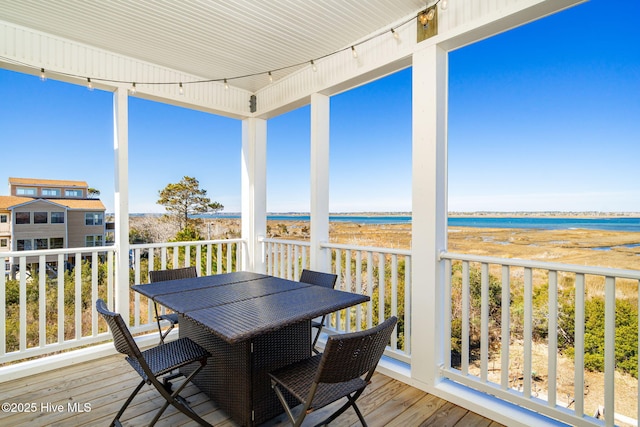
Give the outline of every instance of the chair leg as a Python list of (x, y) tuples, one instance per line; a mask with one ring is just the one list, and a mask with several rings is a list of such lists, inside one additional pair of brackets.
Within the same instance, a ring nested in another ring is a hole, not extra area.
[(337, 418), (349, 408), (349, 407), (353, 407), (363, 427), (367, 427), (367, 424), (362, 414), (356, 404), (356, 400), (360, 393), (358, 392), (352, 396), (347, 396), (348, 401), (341, 407), (324, 420), (314, 426), (315, 427), (328, 425), (331, 422)]
[(292, 425), (295, 425), (296, 420), (295, 419), (294, 415), (289, 406), (280, 389), (277, 384), (273, 381), (271, 383), (272, 388), (276, 394), (282, 405)]
[(111, 426), (121, 426), (119, 419), (133, 399), (145, 383), (143, 379), (131, 394), (115, 417), (110, 425)]
[(320, 325), (312, 343), (312, 349), (315, 354), (319, 354), (320, 352), (316, 349), (316, 345), (322, 330), (325, 320), (326, 315), (324, 316), (323, 316), (320, 322)]
[(155, 315), (159, 332), (160, 338), (160, 344), (164, 344), (164, 340), (165, 336), (164, 337), (160, 322), (157, 304), (154, 301), (153, 305), (154, 304)]
[(171, 392), (172, 385), (171, 380), (178, 378), (183, 375), (178, 371), (174, 373), (163, 378), (163, 386), (168, 390), (166, 391)]
[[(164, 344), (164, 340), (175, 326), (175, 324), (171, 322), (168, 329), (163, 333), (161, 328), (160, 321), (158, 318), (158, 314), (157, 305), (154, 303), (156, 317), (160, 336), (160, 344)], [(172, 386), (170, 381), (181, 376), (180, 372), (170, 375), (163, 378), (163, 384), (168, 391), (171, 392), (171, 388)]]
[[(164, 340), (175, 326), (175, 325), (172, 321), (167, 330), (163, 333), (160, 322), (157, 305), (154, 301), (154, 307), (160, 338), (160, 344), (164, 344)], [(163, 386), (168, 387), (168, 391), (171, 391), (171, 380), (179, 377), (182, 374), (177, 373), (164, 378), (163, 381)]]
[[(293, 427), (300, 427), (308, 412), (311, 401), (306, 401), (301, 409), (299, 417), (296, 419), (291, 409), (288, 404), (286, 399), (275, 381), (272, 381), (272, 387), (281, 403)], [(313, 387), (312, 393), (316, 393), (314, 392), (317, 385)]]
[(186, 378), (180, 387), (170, 394), (164, 386), (155, 378), (151, 380), (165, 399), (165, 403), (156, 414), (149, 426), (154, 426), (169, 405), (170, 404), (184, 414), (188, 416), (202, 426), (207, 426), (212, 427), (211, 424), (206, 421), (196, 414), (186, 401), (179, 394), (190, 382), (194, 376), (202, 370), (206, 364), (206, 359)]
[(367, 427), (367, 424), (361, 412), (357, 406), (355, 400), (352, 401), (350, 396), (348, 396), (348, 397), (352, 404), (352, 406), (358, 417), (363, 427)]
[(175, 323), (171, 322), (167, 330), (162, 333), (161, 334), (161, 342), (164, 343), (164, 340), (172, 330), (175, 326)]

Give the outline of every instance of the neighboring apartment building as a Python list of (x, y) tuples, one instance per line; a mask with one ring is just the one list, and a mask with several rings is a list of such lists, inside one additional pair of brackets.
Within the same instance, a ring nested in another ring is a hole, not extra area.
[[(52, 180), (21, 178), (9, 178), (9, 196), (0, 196), (0, 257), (2, 252), (102, 246), (105, 242), (105, 207), (99, 199), (89, 198), (87, 182), (81, 181)], [(48, 256), (47, 262), (57, 261), (57, 256)], [(37, 262), (37, 257), (28, 257), (27, 263)], [(67, 259), (70, 263), (74, 264), (74, 259)], [(9, 264), (6, 269), (12, 269)]]

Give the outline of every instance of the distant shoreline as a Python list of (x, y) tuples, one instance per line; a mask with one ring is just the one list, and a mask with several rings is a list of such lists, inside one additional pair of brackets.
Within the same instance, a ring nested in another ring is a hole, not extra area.
[[(629, 214), (614, 213), (578, 212), (573, 213), (561, 212), (539, 212), (527, 214), (519, 213), (491, 213), (487, 212), (468, 215), (462, 213), (449, 215), (447, 221), (449, 229), (462, 227), (508, 229), (533, 229), (564, 230), (575, 229), (633, 232), (640, 233), (640, 215), (636, 216)], [(409, 213), (350, 213), (348, 214), (330, 214), (328, 219), (331, 225), (351, 223), (359, 225), (374, 225), (384, 227), (395, 226), (410, 227), (414, 219)], [(311, 220), (310, 215), (299, 213), (288, 213), (284, 214), (267, 214), (267, 224), (308, 224)], [(199, 215), (195, 217), (206, 223), (224, 222), (241, 223), (240, 214), (221, 214)], [(162, 215), (156, 214), (145, 218), (159, 219)], [(146, 217), (131, 215), (132, 220)]]
[[(588, 211), (517, 211), (509, 212), (487, 211), (461, 212), (453, 211), (448, 213), (448, 217), (467, 217), (471, 218), (480, 217), (510, 218), (529, 217), (583, 218), (640, 218), (640, 212), (610, 212)], [(331, 212), (329, 216), (351, 216), (374, 217), (388, 217), (399, 216), (397, 217), (411, 216), (412, 212)], [(197, 215), (196, 217), (207, 218), (236, 218), (241, 216), (241, 212), (220, 212), (222, 213)], [(307, 212), (268, 212), (266, 216), (280, 216), (303, 217), (311, 215)], [(147, 216), (160, 216), (165, 215), (162, 213), (130, 213), (130, 216), (136, 217)], [(108, 215), (113, 215), (113, 213), (108, 213)]]
[(519, 217), (572, 218), (627, 218), (625, 217), (633, 218), (640, 217), (640, 212), (601, 212), (595, 211), (573, 212), (556, 211), (536, 212), (500, 212), (480, 211), (478, 212), (449, 212), (449, 217), (495, 217), (499, 218), (506, 217)]

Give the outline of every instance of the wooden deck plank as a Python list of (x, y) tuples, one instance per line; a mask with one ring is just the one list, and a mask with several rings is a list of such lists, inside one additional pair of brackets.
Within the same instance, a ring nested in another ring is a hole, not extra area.
[[(459, 423), (461, 426), (474, 427), (489, 427), (492, 423), (492, 421), (472, 412), (467, 412), (467, 414), (461, 419)], [(497, 423), (494, 427), (498, 427)]]
[(79, 379), (76, 381), (68, 379), (63, 382), (63, 387), (43, 387), (38, 390), (28, 391), (17, 397), (13, 397), (9, 400), (24, 400), (26, 399), (53, 402), (63, 401), (68, 399), (69, 395), (76, 396), (83, 396), (89, 394), (94, 398), (101, 397), (106, 394), (113, 393), (114, 391), (125, 390), (140, 381), (136, 378), (124, 374), (123, 370), (115, 370), (107, 375), (95, 374), (91, 371), (84, 372), (85, 379)]
[[(34, 403), (38, 406), (36, 412), (0, 413), (0, 425), (58, 426), (65, 427), (70, 425), (81, 426), (108, 425), (140, 380), (139, 376), (135, 373), (121, 355), (116, 355), (0, 384), (0, 401), (18, 403)], [(414, 426), (425, 425), (467, 427), (501, 427), (499, 424), (381, 374), (375, 374), (372, 381), (358, 401), (358, 405), (371, 427), (392, 426)], [(134, 427), (147, 425), (164, 402), (158, 391), (145, 384), (122, 417), (123, 426)], [(212, 424), (224, 427), (239, 427), (234, 422), (194, 385), (189, 384), (182, 393), (199, 415)], [(196, 426), (195, 422), (169, 405), (158, 425), (185, 426)], [(303, 425), (315, 425), (344, 403), (337, 402), (308, 416)], [(360, 425), (354, 410), (350, 408), (330, 425), (336, 427)], [(266, 423), (262, 427), (280, 427), (289, 425), (287, 417), (283, 414)], [(68, 404), (91, 404), (90, 412), (69, 412)], [(41, 405), (51, 403), (52, 407), (63, 406), (63, 411), (41, 410)]]
[(121, 356), (115, 355), (102, 359), (103, 363), (97, 365), (91, 362), (87, 362), (63, 369), (58, 369), (25, 378), (21, 380), (4, 383), (0, 392), (0, 399), (6, 400), (10, 397), (14, 399), (19, 399), (26, 395), (31, 398), (35, 398), (37, 392), (45, 395), (56, 390), (64, 390), (70, 387), (74, 387), (80, 384), (93, 382), (97, 378), (104, 378), (112, 376), (123, 368), (121, 366), (128, 365)]
[(468, 411), (465, 409), (448, 402), (447, 402), (442, 406), (430, 417), (427, 420), (420, 424), (420, 427), (426, 427), (430, 426), (439, 427), (453, 427), (465, 416)]
[(420, 425), (435, 413), (447, 402), (435, 396), (424, 393), (426, 394), (398, 416), (387, 424), (389, 426), (396, 426), (400, 427), (407, 426), (416, 426)]
[(385, 426), (415, 403), (427, 393), (412, 387), (408, 387), (404, 386), (400, 392), (392, 396), (390, 400), (383, 402), (377, 407), (367, 414), (367, 419), (372, 420), (367, 424), (371, 427)]
[[(35, 400), (39, 403), (49, 401), (57, 405), (62, 405), (65, 409), (65, 413), (45, 412), (39, 412), (36, 419), (30, 418), (28, 413), (18, 414), (8, 420), (15, 423), (24, 422), (36, 422), (45, 425), (51, 424), (60, 421), (66, 421), (72, 419), (76, 414), (68, 411), (68, 404), (78, 403), (82, 405), (85, 403), (91, 403), (92, 416), (96, 416), (102, 412), (111, 413), (111, 409), (107, 405), (117, 402), (126, 397), (139, 381), (135, 378), (127, 378), (117, 377), (113, 380), (117, 382), (105, 387), (94, 384), (94, 389), (78, 392), (78, 389), (69, 389), (67, 393), (61, 392), (51, 399), (46, 398)], [(89, 396), (90, 401), (83, 401), (84, 396)]]

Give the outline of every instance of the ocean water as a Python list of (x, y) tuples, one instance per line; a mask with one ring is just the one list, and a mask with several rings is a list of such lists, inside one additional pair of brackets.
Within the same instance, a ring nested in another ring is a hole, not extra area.
[[(571, 218), (549, 217), (449, 217), (448, 221), (449, 227), (506, 228), (533, 229), (578, 229), (601, 230), (633, 232), (640, 232), (640, 218), (634, 217), (604, 218)], [(411, 223), (411, 216), (393, 215), (331, 215), (329, 219), (333, 222), (352, 222), (362, 224), (402, 224)], [(278, 214), (266, 216), (268, 220), (281, 221), (293, 220), (304, 221), (309, 221), (310, 215)], [(209, 217), (217, 217), (238, 218), (239, 215), (219, 215), (208, 216)]]
[(579, 229), (640, 232), (640, 218), (625, 217), (621, 218), (569, 218), (547, 217), (521, 217), (505, 218), (499, 217), (491, 218), (487, 217), (469, 218), (454, 217), (449, 219), (448, 226), (458, 226), (488, 228), (511, 228), (534, 229), (547, 229), (551, 230), (562, 229)]

